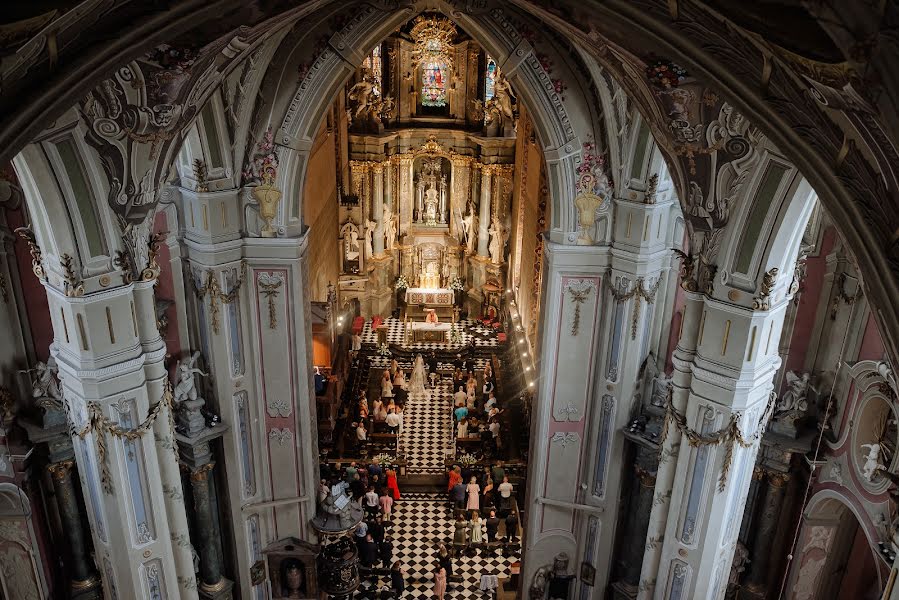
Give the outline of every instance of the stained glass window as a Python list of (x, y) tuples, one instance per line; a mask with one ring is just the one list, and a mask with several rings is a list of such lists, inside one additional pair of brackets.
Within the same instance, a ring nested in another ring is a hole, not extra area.
[(382, 69), (381, 44), (375, 46), (371, 53), (367, 56), (363, 62), (363, 67), (368, 69), (372, 75), (373, 81), (375, 84), (374, 93), (377, 97), (380, 95), (382, 80)]
[(488, 55), (486, 63), (485, 84), (485, 101), (492, 99), (494, 95), (497, 67), (496, 61)]
[(447, 68), (445, 63), (441, 61), (428, 61), (423, 64), (422, 69), (422, 81), (421, 102), (423, 106), (442, 107), (446, 105), (446, 76)]

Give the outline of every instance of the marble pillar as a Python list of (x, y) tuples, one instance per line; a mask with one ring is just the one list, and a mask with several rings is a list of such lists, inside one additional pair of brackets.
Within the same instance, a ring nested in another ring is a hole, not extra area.
[(706, 297), (703, 301), (702, 314), (687, 401), (682, 414), (688, 426), (706, 435), (718, 435), (734, 419), (749, 446), (724, 441), (704, 446), (682, 445), (677, 457), (677, 472), (686, 475), (675, 479), (671, 493), (655, 593), (671, 600), (716, 600), (722, 596), (727, 586), (732, 559), (759, 446), (760, 428), (766, 426), (765, 415), (770, 402), (774, 375), (781, 364), (776, 342), (779, 337), (787, 300), (781, 299), (768, 310), (758, 311)]
[(755, 535), (752, 547), (749, 575), (745, 581), (743, 594), (748, 598), (762, 600), (766, 597), (771, 565), (772, 545), (777, 534), (789, 475), (785, 473), (775, 472), (766, 472), (767, 485), (765, 490), (757, 525), (754, 529)]
[(211, 480), (209, 476), (215, 464), (210, 462), (199, 466), (191, 471), (190, 477), (193, 500), (195, 525), (196, 547), (199, 557), (199, 591), (202, 598), (221, 599), (231, 598), (231, 588), (233, 584), (222, 576), (222, 567), (215, 539), (215, 516), (212, 510), (210, 491)]
[(481, 170), (481, 193), (479, 214), (478, 233), (477, 256), (482, 257), (489, 257), (489, 232), (491, 221), (492, 176), (494, 169), (494, 165), (482, 165)]
[(100, 582), (90, 563), (87, 543), (82, 525), (82, 515), (72, 478), (73, 460), (65, 460), (48, 465), (61, 524), (68, 547), (70, 582), (70, 589), (73, 598), (100, 598)]
[(622, 534), (620, 547), (621, 555), (618, 559), (620, 566), (619, 579), (612, 585), (613, 597), (617, 600), (630, 600), (636, 597), (638, 590), (647, 528), (651, 511), (656, 480), (655, 471), (651, 472), (644, 468), (646, 462), (655, 462), (649, 455), (654, 453), (650, 448), (640, 448), (636, 451), (647, 456), (642, 460), (637, 460), (634, 465), (633, 478), (625, 530)]
[(46, 283), (55, 336), (51, 352), (56, 360), (73, 431), (73, 443), (92, 532), (96, 558), (107, 590), (115, 589), (120, 597), (144, 597), (146, 589), (157, 589), (166, 594), (188, 599), (197, 597), (190, 545), (177, 543), (189, 536), (168, 408), (163, 406), (151, 427), (140, 431), (133, 440), (90, 427), (94, 411), (109, 423), (130, 431), (136, 429), (165, 397), (168, 374), (164, 364), (166, 350), (157, 328), (153, 289), (156, 280), (142, 280), (118, 287), (77, 296)]
[(384, 255), (385, 245), (385, 225), (383, 220), (384, 214), (384, 165), (380, 163), (376, 163), (372, 165), (372, 218), (376, 224), (374, 233), (373, 246), (374, 256), (379, 257)]

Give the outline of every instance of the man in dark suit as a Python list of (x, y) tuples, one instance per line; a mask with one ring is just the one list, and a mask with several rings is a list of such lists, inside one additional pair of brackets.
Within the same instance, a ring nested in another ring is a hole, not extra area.
[(362, 565), (368, 568), (372, 568), (378, 561), (378, 547), (373, 540), (371, 534), (367, 534), (365, 540), (358, 545), (359, 560)]
[(496, 510), (490, 510), (489, 516), (486, 520), (486, 526), (488, 542), (492, 543), (496, 541), (497, 534), (500, 521), (496, 514)]

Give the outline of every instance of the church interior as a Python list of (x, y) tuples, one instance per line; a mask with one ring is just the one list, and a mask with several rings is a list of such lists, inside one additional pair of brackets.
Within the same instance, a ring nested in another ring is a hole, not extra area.
[(221, 0), (142, 3), (47, 0), (14, 8), (0, 23), (0, 403), (0, 600), (389, 600), (467, 600), (899, 600), (899, 243), (899, 141), (896, 6), (835, 0), (823, 6), (664, 0), (547, 3), (534, 0)]

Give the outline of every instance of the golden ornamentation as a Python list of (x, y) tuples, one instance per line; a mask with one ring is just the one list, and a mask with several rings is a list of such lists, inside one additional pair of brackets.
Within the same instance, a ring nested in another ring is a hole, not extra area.
[(616, 302), (625, 302), (632, 298), (636, 298), (634, 305), (631, 322), (631, 339), (635, 341), (642, 305), (641, 300), (645, 300), (648, 304), (654, 303), (654, 296), (658, 289), (662, 278), (658, 278), (651, 288), (648, 289), (644, 287), (644, 279), (641, 277), (636, 280), (634, 287), (630, 292), (620, 292), (611, 283), (611, 272), (608, 273), (609, 283), (609, 288)]
[(832, 302), (830, 316), (831, 320), (836, 320), (838, 310), (840, 303), (845, 303), (852, 307), (863, 295), (861, 287), (857, 282), (857, 288), (855, 294), (851, 296), (846, 292), (845, 287), (847, 276), (845, 272), (841, 272), (837, 277), (836, 282), (836, 293)]
[(47, 468), (55, 480), (62, 481), (67, 477), (74, 465), (74, 460), (65, 460), (48, 465)]
[(267, 299), (269, 314), (269, 329), (276, 329), (277, 323), (277, 318), (275, 310), (275, 300), (283, 283), (283, 279), (280, 275), (267, 273), (262, 273), (259, 277), (259, 285), (262, 293)]
[(198, 482), (203, 481), (207, 481), (209, 472), (213, 469), (215, 463), (206, 463), (196, 468), (195, 470), (191, 471), (190, 477), (192, 481)]
[(775, 286), (779, 270), (777, 267), (771, 269), (764, 274), (760, 290), (759, 295), (753, 299), (753, 309), (766, 311), (770, 310), (771, 302), (771, 294)]
[(588, 229), (593, 226), (596, 220), (596, 210), (604, 203), (603, 198), (595, 194), (588, 192), (583, 192), (575, 198), (574, 203), (578, 211), (578, 220), (581, 231), (577, 239), (577, 245), (591, 245), (595, 242), (588, 232)]
[(681, 262), (681, 268), (680, 273), (681, 281), (680, 285), (683, 290), (690, 292), (697, 292), (698, 288), (694, 276), (696, 262), (695, 258), (677, 249), (672, 250)]
[[(95, 402), (88, 402), (88, 421), (81, 430), (75, 430), (70, 420), (70, 432), (72, 436), (77, 436), (83, 440), (90, 433), (94, 433), (94, 438), (100, 470), (101, 483), (105, 493), (109, 495), (114, 494), (109, 466), (106, 459), (107, 451), (106, 435), (108, 434), (116, 438), (132, 441), (140, 439), (150, 430), (161, 413), (163, 408), (167, 409), (170, 432), (174, 437), (174, 397), (170, 381), (166, 377), (162, 398), (152, 407), (147, 416), (138, 426), (130, 429), (125, 429), (105, 416), (99, 404)], [(171, 446), (177, 463), (178, 457), (177, 443), (173, 443)]]
[(575, 310), (572, 323), (571, 335), (574, 337), (578, 334), (579, 326), (581, 304), (585, 302), (590, 292), (595, 289), (595, 284), (590, 280), (570, 280), (566, 286), (566, 290), (570, 293), (575, 306)]
[(32, 269), (35, 275), (40, 279), (45, 279), (45, 272), (42, 263), (42, 252), (37, 242), (33, 231), (31, 225), (27, 226), (18, 228), (14, 231), (26, 242), (29, 247), (29, 251), (32, 258)]
[(659, 173), (654, 173), (649, 179), (643, 201), (646, 204), (656, 204), (656, 196), (659, 180)]
[(261, 237), (269, 238), (276, 237), (277, 231), (273, 226), (272, 221), (277, 217), (277, 210), (283, 193), (273, 185), (273, 176), (270, 172), (263, 173), (263, 183), (254, 187), (252, 193), (259, 206), (259, 214), (265, 222), (265, 225), (260, 232)]
[(193, 172), (196, 185), (196, 191), (201, 193), (209, 191), (207, 183), (208, 171), (206, 164), (202, 159), (197, 158), (193, 162)]
[(429, 62), (443, 62), (449, 71), (453, 63), (454, 51), (453, 42), (457, 35), (456, 26), (446, 18), (418, 16), (414, 21), (409, 34), (416, 44), (412, 54), (412, 58), (417, 67)]
[(672, 401), (672, 389), (669, 388), (666, 400), (666, 412), (660, 437), (658, 444), (661, 451), (668, 433), (669, 424), (673, 424), (681, 434), (685, 436), (691, 447), (716, 446), (720, 444), (726, 444), (726, 449), (717, 491), (724, 492), (729, 471), (732, 464), (734, 443), (738, 444), (743, 448), (748, 448), (758, 441), (764, 433), (778, 396), (772, 392), (769, 396), (768, 404), (759, 419), (754, 433), (748, 437), (743, 435), (739, 425), (742, 414), (738, 412), (731, 414), (727, 425), (718, 431), (707, 433), (698, 432), (689, 427), (686, 416), (677, 412)]
[(78, 297), (83, 296), (84, 292), (83, 282), (78, 278), (75, 272), (74, 260), (71, 255), (65, 253), (60, 256), (60, 265), (64, 273), (64, 294), (68, 297)]
[(237, 298), (239, 291), (246, 279), (247, 273), (247, 266), (246, 261), (241, 261), (239, 280), (229, 292), (225, 293), (222, 292), (218, 279), (215, 274), (211, 269), (207, 270), (204, 277), (204, 283), (202, 287), (198, 287), (195, 277), (191, 276), (190, 279), (198, 299), (201, 300), (208, 295), (209, 299), (210, 320), (213, 331), (216, 335), (220, 333), (220, 310), (219, 301), (223, 304), (229, 304)]

